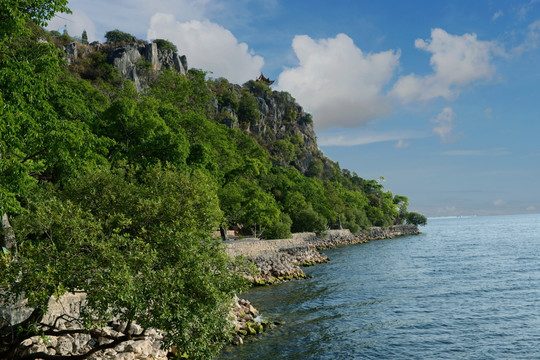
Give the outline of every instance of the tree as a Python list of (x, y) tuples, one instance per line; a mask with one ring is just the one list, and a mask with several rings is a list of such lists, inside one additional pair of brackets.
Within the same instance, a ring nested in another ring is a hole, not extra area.
[(167, 40), (161, 39), (157, 39), (153, 41), (157, 45), (158, 49), (164, 51), (169, 50), (175, 52), (179, 51), (178, 50), (176, 46), (174, 44)]
[(136, 37), (128, 33), (115, 29), (116, 30), (112, 30), (105, 33), (105, 37), (108, 43), (116, 43), (123, 42), (130, 43), (138, 41)]
[[(26, 197), (27, 210), (16, 218), (15, 225), (19, 238), (19, 251), (8, 263), (0, 262), (0, 300), (13, 302), (23, 294), (34, 311), (26, 322), (0, 328), (0, 359), (17, 358), (19, 344), (33, 336), (55, 337), (65, 333), (58, 328), (41, 324), (50, 296), (58, 297), (67, 292), (82, 291), (86, 292), (86, 304), (82, 309), (81, 318), (69, 320), (70, 334), (83, 333), (100, 334), (100, 325), (114, 318), (129, 324), (124, 332), (112, 337), (113, 343), (100, 345), (102, 349), (111, 348), (128, 339), (129, 325), (135, 322), (144, 329), (151, 327), (165, 331), (164, 346), (175, 345), (191, 359), (207, 359), (216, 355), (222, 340), (227, 338), (230, 327), (227, 318), (232, 297), (247, 284), (241, 276), (242, 268), (232, 271), (239, 263), (230, 260), (219, 243), (209, 236), (221, 217), (213, 182), (203, 172), (179, 173), (169, 168), (154, 167), (137, 176), (130, 170), (93, 172), (74, 179), (61, 192), (50, 186), (41, 186)], [(130, 337), (137, 340), (143, 335), (138, 331)], [(31, 358), (42, 358), (44, 354), (34, 353)], [(83, 358), (92, 354), (88, 351)]]
[(82, 37), (81, 35), (82, 43), (86, 45), (88, 44), (88, 36), (86, 30), (83, 30)]
[(258, 102), (252, 94), (248, 92), (244, 92), (240, 100), (238, 110), (238, 120), (246, 126), (250, 124), (254, 124), (258, 120), (260, 119), (261, 114), (260, 114)]
[(3, 26), (0, 26), (0, 42), (3, 42), (15, 36), (21, 35), (23, 33), (28, 33), (27, 22), (32, 21), (41, 26), (45, 26), (48, 20), (52, 18), (56, 12), (64, 12), (71, 13), (67, 6), (67, 0), (4, 0), (0, 2), (0, 22)]
[(427, 218), (423, 215), (419, 213), (413, 212), (409, 212), (406, 216), (406, 220), (408, 224), (418, 225), (425, 226), (427, 223)]
[(407, 212), (407, 208), (409, 204), (409, 199), (405, 196), (399, 195), (395, 195), (393, 201), (393, 202), (398, 208), (399, 213), (396, 217), (394, 221), (394, 224), (402, 224), (405, 219)]
[(327, 230), (327, 226), (326, 219), (311, 208), (307, 208), (300, 211), (298, 213), (293, 215), (292, 232), (315, 232), (318, 234), (322, 233)]

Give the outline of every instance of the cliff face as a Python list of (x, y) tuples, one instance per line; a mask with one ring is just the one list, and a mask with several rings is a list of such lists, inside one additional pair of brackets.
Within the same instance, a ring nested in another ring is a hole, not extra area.
[(259, 109), (261, 116), (259, 120), (254, 123), (250, 124), (246, 131), (253, 136), (266, 147), (275, 158), (280, 165), (286, 165), (287, 159), (283, 159), (280, 153), (282, 149), (276, 146), (276, 141), (283, 140), (294, 142), (295, 148), (290, 163), (298, 169), (304, 174), (308, 171), (318, 153), (317, 141), (312, 122), (308, 114), (306, 114), (301, 106), (295, 102), (293, 98), (287, 93), (274, 92), (270, 93), (266, 93), (255, 97), (259, 105)]
[[(239, 120), (238, 108), (228, 103), (220, 105), (217, 93), (212, 105), (216, 119), (229, 127), (238, 129), (255, 138), (270, 154), (275, 165), (284, 167), (293, 166), (305, 175), (320, 176), (325, 172), (332, 172), (333, 162), (322, 155), (318, 147), (311, 117), (295, 100), (291, 95), (285, 92), (272, 91), (270, 87), (260, 82), (250, 81), (243, 85), (228, 84), (228, 92), (238, 101), (248, 91), (256, 99), (257, 117), (247, 122)], [(88, 57), (94, 52), (98, 51), (105, 54), (106, 62), (115, 67), (123, 78), (133, 81), (137, 91), (143, 91), (158, 71), (165, 69), (173, 70), (183, 75), (187, 75), (188, 65), (186, 57), (170, 50), (160, 50), (156, 43), (147, 43), (143, 42), (122, 44), (113, 44), (94, 42), (89, 45), (74, 43), (68, 44), (64, 48), (68, 65), (80, 58)]]
[(155, 43), (150, 44), (128, 44), (110, 48), (108, 52), (107, 61), (119, 70), (122, 77), (129, 79), (133, 81), (138, 91), (140, 91), (144, 88), (143, 79), (144, 70), (150, 70), (158, 71), (164, 69), (176, 70), (179, 74), (186, 75), (188, 68), (186, 56), (180, 56), (171, 50), (160, 51)]
[[(294, 166), (304, 175), (314, 174), (330, 170), (333, 166), (332, 161), (324, 156), (317, 146), (317, 140), (312, 121), (311, 114), (305, 112), (290, 94), (286, 92), (273, 91), (265, 85), (252, 81), (241, 87), (237, 85), (232, 85), (230, 90), (235, 92), (238, 98), (242, 98), (242, 93), (247, 91), (254, 96), (257, 103), (258, 115), (253, 121), (242, 123), (238, 116), (230, 106), (226, 105), (221, 107), (216, 104), (216, 112), (222, 114), (220, 121), (231, 128), (238, 128), (254, 138), (269, 152), (275, 165), (284, 167), (290, 165)], [(313, 170), (318, 165), (319, 170)]]
[(143, 90), (146, 86), (149, 70), (158, 71), (165, 69), (174, 70), (183, 75), (187, 74), (188, 68), (187, 59), (185, 55), (181, 56), (171, 50), (160, 50), (155, 43), (137, 43), (114, 45), (95, 43), (87, 45), (72, 43), (65, 46), (66, 58), (68, 64), (73, 62), (80, 56), (84, 56), (94, 51), (102, 51), (107, 54), (107, 62), (119, 70), (121, 76), (134, 82), (137, 91)]

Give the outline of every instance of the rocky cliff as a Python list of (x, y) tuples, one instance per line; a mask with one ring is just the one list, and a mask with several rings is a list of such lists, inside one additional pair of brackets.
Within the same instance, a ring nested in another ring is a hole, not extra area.
[[(226, 92), (232, 101), (220, 101), (220, 93), (213, 88), (214, 99), (212, 109), (216, 120), (229, 127), (241, 130), (257, 140), (270, 154), (275, 165), (283, 167), (293, 166), (305, 175), (319, 177), (332, 171), (334, 164), (330, 159), (326, 158), (318, 148), (311, 115), (302, 108), (288, 92), (273, 91), (265, 82), (251, 80), (242, 85), (231, 84), (223, 78), (226, 89), (220, 89), (221, 93)], [(118, 70), (120, 76), (133, 82), (138, 92), (148, 87), (152, 79), (163, 69), (173, 70), (185, 76), (188, 71), (187, 58), (169, 49), (161, 50), (155, 43), (139, 42), (114, 44), (94, 42), (88, 45), (77, 43), (67, 44), (64, 48), (68, 64), (75, 64), (82, 59), (92, 57), (93, 53), (104, 54), (104, 60)], [(238, 104), (247, 92), (254, 97), (257, 115), (247, 121), (243, 119)]]
[(275, 165), (285, 167), (290, 165), (298, 169), (302, 174), (318, 176), (325, 171), (329, 171), (333, 168), (334, 164), (330, 159), (326, 158), (318, 148), (316, 136), (311, 115), (304, 110), (288, 92), (274, 91), (267, 85), (259, 81), (252, 80), (242, 85), (228, 84), (229, 97), (235, 97), (241, 99), (248, 93), (252, 95), (256, 102), (257, 114), (247, 121), (242, 118), (242, 108), (235, 110), (229, 101), (220, 101), (224, 90), (216, 92), (215, 110), (216, 118), (228, 127), (239, 129), (257, 140), (270, 154)]
[(93, 52), (100, 51), (106, 54), (106, 61), (117, 69), (122, 77), (133, 81), (137, 91), (142, 91), (147, 85), (149, 75), (153, 72), (165, 69), (174, 70), (183, 75), (187, 74), (188, 68), (187, 59), (185, 55), (180, 56), (179, 54), (169, 49), (163, 50), (159, 49), (156, 43), (151, 43), (141, 42), (125, 44), (101, 44), (98, 42), (94, 42), (89, 45), (77, 43), (70, 43), (64, 47), (68, 64), (75, 62), (78, 58), (87, 56)]

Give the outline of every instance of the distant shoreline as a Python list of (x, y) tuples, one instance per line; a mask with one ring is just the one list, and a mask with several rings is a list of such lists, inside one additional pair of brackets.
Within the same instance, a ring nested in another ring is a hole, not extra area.
[(291, 239), (262, 240), (258, 239), (234, 240), (226, 242), (226, 251), (230, 257), (243, 256), (255, 265), (260, 272), (257, 276), (251, 279), (255, 285), (265, 285), (283, 281), (302, 278), (306, 277), (300, 266), (307, 266), (328, 261), (327, 257), (319, 252), (319, 250), (367, 242), (380, 239), (384, 239), (410, 235), (415, 235), (420, 233), (416, 225), (398, 225), (387, 228), (373, 227), (367, 230), (354, 234), (347, 230), (329, 230), (322, 236), (318, 236), (314, 233), (295, 233)]

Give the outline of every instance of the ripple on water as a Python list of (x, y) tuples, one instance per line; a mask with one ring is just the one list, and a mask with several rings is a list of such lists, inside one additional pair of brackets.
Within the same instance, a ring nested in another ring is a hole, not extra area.
[(379, 241), (326, 251), (331, 263), (305, 269), (314, 278), (250, 290), (246, 296), (265, 316), (283, 322), (281, 326), (238, 348), (228, 348), (221, 359), (291, 359), (540, 359), (540, 215), (484, 217), (431, 220), (422, 235)]

